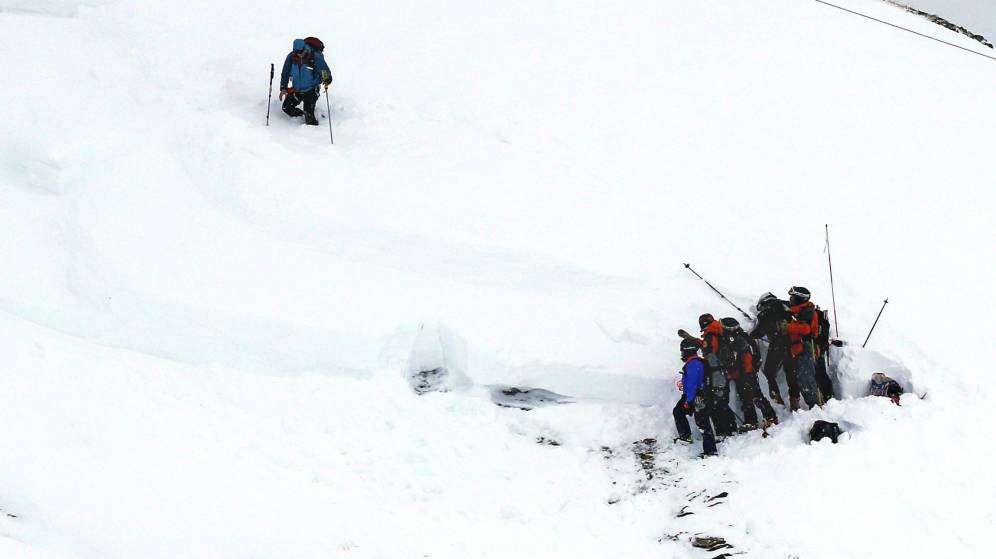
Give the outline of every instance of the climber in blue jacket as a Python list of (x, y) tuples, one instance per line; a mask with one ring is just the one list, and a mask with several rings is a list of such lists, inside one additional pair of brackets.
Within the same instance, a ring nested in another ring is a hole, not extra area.
[[(303, 39), (296, 39), (293, 43), (293, 51), (287, 55), (281, 72), (280, 97), (283, 101), (282, 110), (291, 117), (305, 116), (305, 124), (312, 125), (319, 124), (313, 112), (319, 96), (319, 86), (323, 85), (327, 88), (331, 81), (331, 72), (323, 56), (324, 46), (320, 40), (314, 37)], [(302, 102), (304, 106), (303, 110), (298, 107)]]
[(715, 435), (710, 419), (708, 396), (708, 391), (704, 390), (706, 367), (704, 360), (698, 355), (699, 347), (698, 341), (693, 339), (686, 339), (681, 342), (681, 357), (684, 362), (680, 386), (683, 395), (673, 409), (673, 414), (678, 434), (676, 441), (687, 444), (692, 443), (691, 431), (687, 416), (692, 414), (703, 438), (703, 451), (702, 456), (711, 456), (717, 454)]

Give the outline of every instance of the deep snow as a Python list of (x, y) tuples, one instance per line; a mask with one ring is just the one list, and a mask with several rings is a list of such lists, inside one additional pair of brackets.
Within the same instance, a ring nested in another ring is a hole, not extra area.
[[(290, 19), (285, 5), (132, 1), (21, 2), (0, 0), (0, 59), (10, 76), (0, 94), (7, 117), (0, 148), (0, 402), (0, 510), (0, 555), (14, 557), (712, 557), (687, 546), (694, 533), (723, 537), (749, 557), (984, 556), (994, 525), (990, 364), (996, 358), (986, 321), (996, 310), (987, 291), (993, 284), (993, 62), (807, 2), (592, 3), (304, 2)], [(859, 395), (862, 377), (883, 368), (906, 375), (915, 390), (898, 408), (883, 400), (853, 398), (784, 418), (767, 441), (754, 433), (725, 442), (717, 460), (697, 461), (695, 449), (671, 447), (678, 327), (690, 328), (699, 313), (735, 314), (680, 265), (688, 261), (745, 309), (759, 293), (806, 284), (829, 307), (822, 224), (830, 223), (841, 335), (853, 344), (837, 355), (848, 395)], [(269, 62), (280, 63), (294, 37), (322, 36), (336, 78), (331, 96), (337, 145), (328, 145), (328, 130), (304, 128), (272, 107), (270, 128), (263, 127)], [(416, 396), (406, 379), (415, 361), (436, 354), (417, 342), (420, 324), (438, 325), (474, 387)], [(492, 404), (491, 385), (538, 387), (569, 396), (575, 402), (525, 411)], [(977, 43), (877, 1), (846, 0), (847, 5), (974, 49)], [(840, 421), (848, 431), (840, 444), (805, 445), (804, 434), (816, 417)], [(631, 443), (650, 437), (661, 440), (649, 481)], [(891, 300), (866, 352), (857, 350), (885, 297)]]

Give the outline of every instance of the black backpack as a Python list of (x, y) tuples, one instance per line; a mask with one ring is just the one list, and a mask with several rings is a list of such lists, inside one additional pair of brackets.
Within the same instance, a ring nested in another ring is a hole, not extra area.
[(831, 324), (829, 318), (829, 311), (822, 310), (817, 306), (816, 311), (818, 316), (819, 326), (819, 334), (816, 340), (817, 346), (822, 349), (824, 354), (828, 351), (830, 344), (830, 332)]
[(838, 439), (842, 432), (838, 424), (821, 420), (817, 420), (814, 424), (810, 431), (810, 438), (811, 442), (817, 442), (825, 438), (829, 438), (835, 445), (838, 441)]

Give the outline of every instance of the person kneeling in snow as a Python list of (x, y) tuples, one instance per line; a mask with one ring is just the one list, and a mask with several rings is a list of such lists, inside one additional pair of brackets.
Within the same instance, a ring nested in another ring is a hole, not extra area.
[(904, 391), (902, 387), (898, 382), (882, 373), (875, 373), (872, 377), (869, 388), (869, 395), (873, 396), (888, 397), (895, 405), (900, 405), (900, 398)]
[(699, 345), (695, 340), (686, 339), (681, 342), (681, 358), (685, 362), (680, 383), (680, 390), (684, 393), (673, 409), (673, 415), (679, 437), (674, 441), (688, 444), (692, 442), (691, 432), (687, 416), (694, 415), (695, 422), (703, 437), (703, 456), (717, 455), (715, 435), (710, 420), (709, 394), (705, 387), (705, 365), (703, 359), (698, 355)]
[[(324, 45), (319, 39), (312, 37), (297, 39), (293, 42), (293, 51), (287, 55), (281, 72), (280, 97), (283, 101), (282, 110), (292, 118), (304, 115), (306, 125), (317, 125), (318, 121), (314, 114), (315, 106), (319, 96), (319, 85), (323, 85), (327, 88), (331, 81), (331, 72), (323, 56)], [(303, 102), (304, 111), (297, 107)]]

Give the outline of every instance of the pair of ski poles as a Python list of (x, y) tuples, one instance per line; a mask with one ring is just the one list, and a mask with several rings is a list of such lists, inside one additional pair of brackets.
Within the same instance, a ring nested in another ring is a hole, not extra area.
[[(269, 124), (270, 108), (272, 104), (272, 84), (275, 73), (275, 66), (271, 62), (268, 100), (266, 120), (266, 126), (270, 125)], [(327, 106), (328, 122), (330, 134), (330, 143), (334, 146), (334, 141), (331, 120), (331, 111), (328, 93), (328, 84), (324, 84), (324, 88)]]

